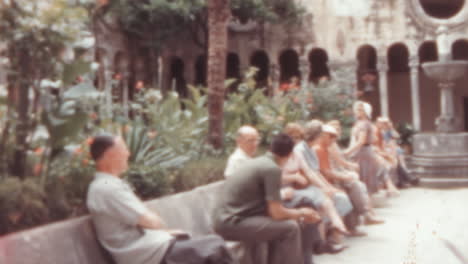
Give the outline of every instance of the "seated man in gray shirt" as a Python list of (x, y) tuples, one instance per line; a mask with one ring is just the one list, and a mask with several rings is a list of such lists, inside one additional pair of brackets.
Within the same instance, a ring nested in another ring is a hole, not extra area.
[(210, 263), (232, 263), (232, 259), (224, 246), (224, 241), (215, 235), (197, 239), (189, 239), (188, 234), (178, 230), (167, 230), (161, 218), (149, 209), (144, 204), (134, 193), (128, 184), (119, 177), (127, 170), (127, 161), (130, 154), (125, 144), (121, 138), (108, 135), (102, 135), (94, 138), (90, 148), (91, 156), (95, 160), (97, 172), (88, 190), (87, 201), (87, 206), (91, 214), (97, 233), (98, 239), (105, 249), (110, 252), (117, 264), (158, 264), (197, 263), (201, 264)]
[(223, 191), (219, 193), (219, 200), (213, 216), (215, 231), (226, 239), (244, 242), (250, 244), (269, 243), (269, 264), (282, 264), (286, 263), (297, 264), (312, 264), (312, 257), (311, 252), (312, 246), (309, 240), (314, 237), (306, 235), (301, 238), (301, 232), (300, 222), (306, 223), (304, 227), (315, 231), (313, 224), (319, 221), (321, 217), (311, 208), (288, 209), (283, 206), (280, 194), (281, 182), (281, 168), (286, 162), (292, 152), (294, 144), (291, 138), (283, 133), (273, 138), (270, 148), (270, 152), (263, 156), (245, 161), (242, 167), (234, 171), (232, 176), (228, 177), (225, 183)]

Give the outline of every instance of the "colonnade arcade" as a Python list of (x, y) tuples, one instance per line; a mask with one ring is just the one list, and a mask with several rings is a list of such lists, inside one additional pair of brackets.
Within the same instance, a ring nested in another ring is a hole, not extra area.
[[(427, 78), (423, 72), (421, 66), (424, 62), (437, 60), (437, 48), (434, 41), (427, 41), (419, 44), (417, 48), (409, 49), (405, 43), (397, 42), (384, 49), (377, 50), (375, 46), (367, 44), (361, 45), (356, 51), (355, 62), (346, 64), (356, 73), (357, 90), (363, 99), (370, 102), (374, 108), (374, 116), (388, 116), (397, 123), (404, 122), (410, 123), (418, 131), (434, 131), (434, 120), (440, 114), (439, 91), (435, 83)], [(297, 49), (284, 49), (275, 54), (268, 51), (259, 49), (244, 57), (232, 51), (227, 54), (226, 68), (227, 78), (240, 78), (245, 70), (252, 66), (258, 68), (256, 79), (259, 87), (267, 87), (271, 90), (294, 77), (300, 78), (303, 83), (317, 82), (323, 78), (333, 78), (333, 70), (341, 65), (333, 67), (335, 60), (329, 58), (327, 51), (321, 48), (314, 48), (301, 56)], [(136, 82), (139, 78), (147, 84), (156, 83), (155, 87), (177, 91), (183, 97), (188, 95), (187, 84), (206, 85), (207, 76), (206, 67), (207, 63), (205, 54), (199, 54), (190, 59), (180, 56), (171, 56), (157, 62), (162, 63), (163, 67), (134, 67), (139, 76), (129, 76), (125, 78), (129, 83)], [(465, 126), (468, 131), (468, 89), (466, 80), (456, 84), (455, 92), (457, 113), (461, 113)], [(461, 39), (452, 43), (452, 52), (454, 60), (468, 60), (468, 40)], [(115, 72), (121, 72), (121, 56), (118, 52), (113, 63)], [(143, 56), (140, 64), (153, 65)], [(131, 93), (124, 91), (122, 96), (131, 97)], [(229, 91), (234, 91), (237, 85), (233, 84)], [(161, 76), (157, 82), (155, 76)], [(156, 70), (160, 73), (153, 74)]]

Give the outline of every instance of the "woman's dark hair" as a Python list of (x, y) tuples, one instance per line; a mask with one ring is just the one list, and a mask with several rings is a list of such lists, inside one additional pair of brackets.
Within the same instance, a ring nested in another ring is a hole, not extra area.
[(287, 157), (292, 152), (294, 145), (294, 143), (292, 139), (286, 134), (282, 133), (273, 137), (272, 141), (270, 145), (270, 151), (274, 154), (280, 157)]
[(109, 134), (102, 134), (104, 135), (99, 135), (94, 137), (90, 147), (90, 151), (92, 159), (95, 161), (99, 160), (102, 156), (108, 149), (114, 145), (115, 141), (115, 137)]

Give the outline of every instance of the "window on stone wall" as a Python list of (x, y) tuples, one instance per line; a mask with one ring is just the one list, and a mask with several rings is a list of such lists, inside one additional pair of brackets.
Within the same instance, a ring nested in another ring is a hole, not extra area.
[(465, 3), (465, 0), (419, 0), (425, 12), (429, 15), (436, 18), (442, 19), (446, 19), (451, 17), (457, 14), (463, 7)]

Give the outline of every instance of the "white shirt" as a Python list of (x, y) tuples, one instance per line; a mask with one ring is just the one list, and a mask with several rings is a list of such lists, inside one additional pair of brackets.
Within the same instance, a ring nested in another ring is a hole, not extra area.
[(105, 249), (109, 251), (112, 255), (117, 264), (137, 264), (160, 263), (174, 238), (168, 232), (161, 230), (156, 230), (144, 229), (138, 226), (138, 220), (140, 216), (146, 212), (147, 208), (143, 203), (134, 193), (128, 184), (121, 179), (106, 173), (97, 172), (89, 188), (87, 198), (87, 205), (92, 217), (97, 233), (98, 239)]
[(231, 176), (236, 170), (242, 166), (243, 162), (244, 162), (251, 159), (251, 157), (246, 154), (241, 148), (237, 148), (230, 156), (227, 162), (227, 164), (224, 172), (224, 176), (227, 178)]

